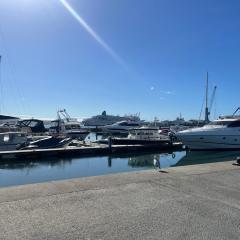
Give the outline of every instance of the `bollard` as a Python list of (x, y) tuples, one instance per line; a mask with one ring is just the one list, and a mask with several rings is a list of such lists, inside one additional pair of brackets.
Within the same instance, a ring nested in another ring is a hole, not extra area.
[(112, 138), (110, 137), (108, 137), (108, 146), (110, 150), (111, 152), (112, 150)]

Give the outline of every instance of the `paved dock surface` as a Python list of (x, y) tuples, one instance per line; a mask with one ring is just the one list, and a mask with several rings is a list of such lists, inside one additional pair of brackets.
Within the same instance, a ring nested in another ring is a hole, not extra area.
[(168, 169), (166, 173), (152, 170), (143, 172), (118, 174), (70, 180), (5, 188), (0, 189), (0, 239), (86, 239), (169, 239), (195, 239), (232, 239), (240, 239), (240, 167), (232, 165), (232, 162), (218, 163), (179, 167)]

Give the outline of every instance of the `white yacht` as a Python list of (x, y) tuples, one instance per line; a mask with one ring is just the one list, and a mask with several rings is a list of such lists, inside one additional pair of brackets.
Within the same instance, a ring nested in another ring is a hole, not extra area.
[(193, 150), (221, 150), (240, 149), (240, 116), (234, 116), (228, 117), (226, 116), (212, 122), (200, 128), (195, 128), (178, 132), (176, 134), (177, 138), (182, 141), (184, 145)]
[(169, 140), (169, 136), (164, 134), (161, 134), (161, 130), (158, 129), (160, 128), (154, 127), (147, 127), (143, 126), (143, 127), (131, 129), (129, 132), (128, 139), (132, 139), (142, 141), (152, 141), (165, 140)]
[(143, 122), (137, 121), (122, 121), (109, 125), (107, 125), (102, 127), (102, 131), (105, 133), (113, 133), (124, 134), (128, 133), (129, 130), (133, 128), (140, 127), (142, 123)]
[(89, 131), (85, 129), (81, 128), (80, 123), (77, 119), (73, 118), (71, 118), (64, 108), (63, 110), (59, 110), (57, 116), (58, 114), (58, 119), (53, 121), (52, 120), (52, 125), (49, 129), (49, 133), (52, 135), (63, 135), (68, 137), (75, 138), (82, 140), (84, 140), (89, 133)]
[(166, 135), (161, 134), (160, 129), (156, 127), (152, 127), (142, 126), (144, 127), (137, 128), (133, 128), (130, 130), (129, 131), (128, 137), (124, 138), (114, 138), (112, 139), (112, 143), (116, 145), (132, 145), (136, 144), (145, 145), (152, 145), (165, 146), (165, 145), (170, 143), (170, 137)]

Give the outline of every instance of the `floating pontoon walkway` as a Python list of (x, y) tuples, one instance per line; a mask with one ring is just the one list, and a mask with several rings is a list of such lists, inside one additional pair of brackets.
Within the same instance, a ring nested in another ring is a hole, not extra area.
[(90, 144), (92, 145), (85, 145), (78, 147), (71, 147), (69, 146), (65, 148), (40, 149), (27, 150), (5, 151), (0, 151), (0, 160), (3, 159), (20, 158), (18, 159), (25, 158), (23, 159), (30, 158), (55, 157), (74, 157), (89, 156), (106, 155), (126, 153), (146, 152), (169, 151), (176, 151), (182, 149), (182, 143), (167, 143), (163, 145), (114, 145), (110, 146), (101, 144), (96, 145)]

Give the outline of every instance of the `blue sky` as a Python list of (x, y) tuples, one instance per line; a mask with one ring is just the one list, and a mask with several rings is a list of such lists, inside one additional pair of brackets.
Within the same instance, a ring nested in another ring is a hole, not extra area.
[(12, 1), (2, 0), (0, 4), (0, 52), (2, 56), (1, 73), (1, 98), (0, 105), (2, 113), (22, 115), (31, 115), (37, 117), (55, 117), (57, 109), (66, 108), (71, 115), (78, 117), (86, 117), (98, 114), (104, 110), (112, 114), (141, 113), (142, 118), (150, 120), (156, 116), (162, 119), (174, 119), (181, 113), (186, 119), (193, 118), (198, 118), (204, 95), (206, 70), (209, 72), (210, 87), (218, 86), (214, 111), (216, 115), (232, 113), (239, 104), (238, 100), (240, 85), (240, 72), (239, 68), (240, 60), (240, 2), (223, 0), (200, 1), (194, 0), (90, 0), (65, 0), (107, 46), (102, 46), (70, 13), (64, 6), (60, 0), (16, 0)]

